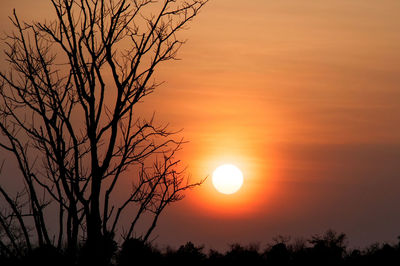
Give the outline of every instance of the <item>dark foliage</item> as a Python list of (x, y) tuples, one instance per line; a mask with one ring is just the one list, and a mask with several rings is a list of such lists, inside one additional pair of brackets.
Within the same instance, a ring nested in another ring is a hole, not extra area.
[[(87, 243), (84, 244), (79, 251), (77, 259), (78, 261), (78, 265), (101, 265), (99, 264), (105, 265), (110, 264), (112, 258), (118, 249), (117, 243), (113, 239), (113, 235), (104, 235), (93, 245), (87, 245)], [(71, 254), (72, 259), (74, 256), (74, 254)], [(92, 254), (96, 254), (94, 258)]]
[[(394, 244), (374, 244), (362, 250), (347, 248), (346, 234), (339, 234), (329, 229), (324, 235), (313, 235), (310, 239), (302, 241), (290, 241), (286, 239), (280, 238), (263, 250), (256, 245), (245, 246), (238, 244), (232, 244), (226, 252), (222, 253), (215, 250), (204, 251), (204, 246), (197, 246), (190, 241), (176, 249), (168, 248), (163, 252), (142, 239), (128, 238), (119, 249), (111, 237), (98, 243), (97, 257), (107, 260), (109, 265), (122, 266), (147, 265), (170, 265), (179, 266), (188, 265), (192, 266), (213, 265), (223, 266), (250, 265), (281, 266), (314, 265), (351, 266), (400, 265), (400, 243)], [(96, 258), (85, 256), (87, 246), (82, 246), (76, 256), (52, 246), (42, 246), (20, 255), (15, 255), (0, 248), (0, 265), (20, 266), (25, 265), (54, 265), (58, 266), (87, 265), (94, 265)]]
[(258, 252), (257, 248), (253, 247), (255, 246), (244, 247), (238, 244), (235, 244), (231, 245), (230, 249), (225, 255), (224, 264), (231, 265), (261, 265), (264, 263), (263, 262), (262, 258)]
[(205, 265), (206, 255), (202, 252), (203, 248), (202, 246), (198, 247), (196, 247), (192, 242), (188, 242), (184, 245), (180, 246), (178, 250), (175, 251), (168, 249), (164, 257), (164, 262), (168, 265), (176, 265), (178, 266), (191, 265), (195, 266), (200, 265)]
[(71, 265), (71, 262), (69, 258), (59, 250), (53, 246), (49, 245), (46, 245), (32, 250), (32, 252), (28, 253), (26, 257), (22, 260), (22, 264), (27, 265), (54, 266), (52, 265), (62, 266), (66, 266)]
[(151, 246), (151, 245), (140, 239), (130, 238), (124, 242), (118, 255), (117, 265), (121, 266), (138, 265), (158, 265), (161, 261), (161, 253), (156, 249)]
[(278, 243), (274, 245), (273, 245), (270, 250), (266, 252), (266, 262), (270, 265), (289, 265), (289, 261), (291, 260), (291, 253), (288, 249), (285, 243)]

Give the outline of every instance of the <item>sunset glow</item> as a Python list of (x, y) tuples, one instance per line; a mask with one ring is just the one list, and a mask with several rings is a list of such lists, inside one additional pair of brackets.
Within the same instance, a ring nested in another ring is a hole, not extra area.
[[(279, 235), (298, 237), (318, 234), (329, 228), (348, 233), (352, 246), (359, 247), (378, 241), (398, 243), (400, 216), (398, 204), (400, 200), (400, 39), (399, 0), (275, 1), (214, 0), (207, 3), (185, 29), (176, 33), (177, 39), (185, 41), (173, 60), (160, 62), (149, 81), (157, 86), (135, 104), (133, 121), (138, 121), (134, 128), (145, 125), (142, 121), (153, 121), (155, 128), (167, 127), (173, 141), (184, 140), (174, 156), (180, 167), (167, 169), (171, 173), (182, 173), (191, 183), (202, 184), (182, 193), (182, 201), (167, 205), (153, 233), (158, 245), (177, 247), (189, 241), (205, 245), (205, 252), (209, 248), (223, 250), (231, 243), (265, 243)], [(2, 0), (0, 31), (12, 36), (10, 16), (15, 8), (22, 21), (37, 21), (41, 23), (57, 18), (50, 0)], [(127, 169), (111, 196), (115, 208), (108, 210), (113, 216), (137, 187), (134, 182), (141, 174), (139, 163)], [(105, 109), (99, 120), (112, 118), (108, 112), (119, 107), (113, 105), (119, 91), (113, 83), (114, 73), (106, 71), (103, 77), (108, 92), (104, 97)], [(16, 161), (3, 154), (4, 167), (1, 174), (10, 177), (11, 191), (18, 187), (13, 179), (19, 169)], [(132, 207), (121, 218), (121, 225), (128, 230), (136, 209)], [(115, 148), (125, 139), (126, 129), (121, 121)], [(112, 52), (121, 53), (130, 47), (129, 40), (120, 42)], [(7, 73), (11, 71), (5, 55), (0, 55), (2, 72)], [(164, 159), (161, 150), (147, 160), (150, 176), (154, 157)], [(48, 69), (66, 69), (62, 57)], [(78, 125), (83, 121), (79, 108), (77, 113), (71, 113)], [(132, 142), (129, 148), (139, 150), (144, 143)], [(152, 147), (162, 142), (157, 138), (146, 141)], [(100, 152), (109, 144), (100, 139)], [(4, 50), (11, 48), (3, 41), (0, 48)], [(155, 1), (155, 11), (164, 1)], [(123, 56), (119, 62), (123, 71), (125, 65)], [(49, 56), (60, 52), (57, 48), (50, 51)], [(93, 150), (83, 147), (81, 152), (85, 154)], [(58, 220), (47, 222), (57, 228)], [(137, 223), (137, 227), (147, 229), (146, 224)], [(137, 197), (144, 197), (148, 191), (144, 190)], [(100, 88), (101, 82), (96, 82), (93, 87)], [(147, 13), (156, 14), (149, 6)], [(99, 155), (99, 164), (106, 158)], [(147, 63), (151, 57), (139, 60)], [(96, 97), (95, 108), (101, 102)], [(105, 190), (99, 194), (105, 199)], [(41, 159), (33, 164), (38, 167)]]

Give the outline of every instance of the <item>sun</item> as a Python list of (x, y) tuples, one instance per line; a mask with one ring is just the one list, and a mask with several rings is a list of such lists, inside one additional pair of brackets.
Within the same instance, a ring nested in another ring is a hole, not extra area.
[(238, 191), (241, 187), (243, 183), (243, 175), (240, 169), (234, 165), (230, 164), (225, 164), (216, 168), (213, 173), (212, 178), (212, 182), (217, 191), (224, 194), (232, 194)]

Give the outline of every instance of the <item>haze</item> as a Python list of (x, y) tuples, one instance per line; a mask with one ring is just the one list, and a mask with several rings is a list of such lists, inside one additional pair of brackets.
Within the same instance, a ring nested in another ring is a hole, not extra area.
[[(163, 66), (155, 76), (160, 81), (166, 81), (142, 105), (144, 116), (154, 113), (159, 122), (168, 122), (175, 129), (184, 129), (181, 135), (188, 141), (180, 155), (193, 179), (200, 179), (210, 175), (217, 166), (226, 163), (233, 163), (242, 169), (245, 178), (243, 188), (234, 196), (219, 195), (211, 186), (211, 177), (201, 187), (188, 193), (186, 198), (166, 211), (161, 218), (154, 243), (177, 246), (188, 241), (223, 250), (231, 243), (267, 242), (279, 234), (301, 237), (323, 232), (329, 228), (346, 233), (350, 237), (350, 246), (363, 247), (376, 241), (394, 242), (400, 233), (400, 192), (400, 38), (399, 1), (345, 0), (326, 1), (212, 0), (184, 33), (187, 42), (179, 53), (180, 60)], [(43, 19), (51, 13), (47, 0), (3, 0), (1, 4), (1, 31), (10, 30), (10, 23), (7, 17), (14, 7), (23, 20)], [(1, 69), (5, 66), (2, 54)]]

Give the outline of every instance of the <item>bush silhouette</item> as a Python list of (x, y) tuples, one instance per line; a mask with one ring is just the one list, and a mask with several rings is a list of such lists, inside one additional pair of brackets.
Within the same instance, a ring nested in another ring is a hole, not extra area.
[(167, 255), (166, 260), (168, 265), (203, 265), (204, 262), (206, 258), (206, 256), (202, 251), (204, 247), (202, 246), (198, 246), (196, 247), (192, 242), (188, 242), (184, 245), (180, 246), (178, 250), (174, 252), (170, 250)]
[(46, 245), (44, 246), (35, 248), (30, 252), (27, 255), (21, 262), (22, 265), (28, 265), (49, 266), (68, 266), (72, 264), (68, 257), (66, 256), (59, 250), (55, 247), (50, 245)]
[(83, 245), (79, 252), (78, 261), (78, 265), (98, 265), (96, 266), (110, 265), (112, 258), (118, 249), (117, 243), (113, 239), (113, 235), (105, 235), (100, 238), (100, 240), (94, 244), (92, 242), (89, 246), (87, 242)]
[(140, 239), (134, 238), (130, 238), (125, 240), (119, 253), (118, 258), (118, 266), (141, 265), (157, 265), (160, 261), (160, 253), (154, 249), (147, 243)]
[(271, 247), (271, 249), (267, 252), (266, 256), (267, 264), (270, 265), (280, 265), (284, 266), (285, 265), (289, 265), (290, 257), (290, 253), (285, 243), (278, 243)]
[(239, 244), (233, 244), (228, 252), (226, 253), (225, 258), (225, 262), (229, 265), (260, 265), (264, 264), (262, 258), (258, 252), (257, 248), (253, 246), (245, 247), (244, 247)]
[(336, 232), (331, 229), (321, 235), (315, 235), (306, 241), (289, 241), (289, 239), (276, 241), (266, 249), (261, 251), (257, 245), (244, 246), (239, 244), (232, 244), (225, 253), (210, 249), (207, 255), (203, 252), (204, 246), (198, 246), (190, 241), (176, 249), (169, 248), (162, 252), (143, 239), (131, 238), (125, 240), (119, 249), (111, 237), (105, 237), (97, 243), (96, 258), (89, 255), (94, 253), (87, 251), (88, 246), (84, 245), (78, 248), (78, 255), (70, 254), (67, 248), (62, 250), (50, 245), (46, 245), (35, 248), (28, 252), (24, 251), (20, 256), (15, 255), (9, 247), (0, 245), (0, 266), (50, 265), (59, 266), (84, 266), (88, 265), (131, 266), (141, 265), (180, 266), (186, 265), (193, 266), (234, 266), (238, 265), (249, 266), (298, 266), (306, 265), (331, 266), (335, 265), (352, 266), (400, 266), (400, 244), (379, 243), (371, 245), (363, 250), (356, 249), (348, 250), (345, 234)]
[(346, 234), (338, 234), (332, 230), (328, 230), (323, 236), (315, 235), (309, 242), (314, 245), (310, 250), (310, 261), (312, 265), (337, 265), (341, 264), (344, 254), (345, 256), (346, 247), (345, 242), (346, 238)]

